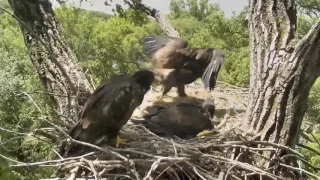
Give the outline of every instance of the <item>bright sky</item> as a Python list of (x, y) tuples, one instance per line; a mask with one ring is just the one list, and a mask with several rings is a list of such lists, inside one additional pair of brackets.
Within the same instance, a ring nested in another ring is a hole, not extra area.
[[(249, 0), (209, 0), (210, 4), (211, 3), (219, 4), (221, 8), (225, 13), (226, 16), (229, 17), (231, 16), (233, 11), (238, 12), (242, 10), (245, 5), (247, 5), (247, 1)], [(77, 7), (81, 6), (79, 7), (86, 9), (97, 11), (100, 11), (108, 13), (112, 13), (112, 10), (111, 10), (115, 3), (111, 3), (112, 7), (105, 6), (104, 4), (105, 0), (86, 0), (88, 1), (83, 0), (83, 1), (80, 6), (80, 0), (69, 0), (70, 3), (75, 3), (73, 4)], [(167, 14), (169, 12), (169, 8), (170, 0), (142, 0), (145, 4), (149, 5), (159, 10), (163, 13)], [(53, 1), (53, 7), (58, 7), (58, 3), (54, 1), (57, 1), (55, 0), (51, 0), (52, 3)], [(122, 2), (124, 1), (120, 0), (113, 0), (113, 2), (119, 2), (119, 4), (123, 4)]]

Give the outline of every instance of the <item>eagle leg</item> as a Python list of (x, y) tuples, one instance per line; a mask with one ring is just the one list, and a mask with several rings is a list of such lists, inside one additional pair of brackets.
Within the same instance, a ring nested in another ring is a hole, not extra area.
[(205, 130), (197, 134), (197, 137), (200, 137), (207, 136), (216, 132), (215, 130)]
[(181, 84), (177, 85), (177, 90), (179, 98), (180, 97), (188, 97), (186, 93), (185, 92), (185, 88), (184, 84)]
[(120, 144), (127, 144), (127, 140), (125, 139), (123, 139), (118, 136), (117, 135), (116, 142), (116, 147), (118, 148)]

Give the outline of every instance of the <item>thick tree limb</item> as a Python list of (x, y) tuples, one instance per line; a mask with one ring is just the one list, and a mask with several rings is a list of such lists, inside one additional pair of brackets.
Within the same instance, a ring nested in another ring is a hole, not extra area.
[[(247, 117), (243, 121), (241, 129), (245, 130), (254, 136), (253, 139), (278, 143), (293, 148), (297, 140), (304, 114), (307, 108), (307, 101), (310, 89), (320, 74), (320, 26), (319, 21), (300, 42), (297, 42), (296, 31), (297, 24), (296, 9), (294, 0), (275, 0), (271, 1), (257, 0), (251, 0), (249, 14), (250, 41), (252, 48), (251, 54), (250, 85), (249, 105), (247, 111)], [(280, 151), (280, 155), (284, 151)]]
[(146, 9), (145, 12), (150, 16), (154, 18), (158, 23), (165, 34), (169, 36), (176, 37), (180, 37), (180, 35), (176, 29), (174, 28), (165, 16), (165, 15), (158, 10), (149, 6), (142, 4), (145, 8)]
[[(75, 119), (77, 112), (73, 109), (78, 108), (78, 105), (83, 105), (87, 96), (92, 92), (92, 88), (89, 83), (85, 75), (81, 69), (73, 53), (70, 49), (64, 42), (60, 34), (60, 28), (52, 8), (51, 3), (47, 0), (38, 1), (26, 0), (10, 0), (9, 2), (13, 10), (14, 15), (19, 22), (29, 54), (31, 60), (45, 88), (48, 92), (51, 99), (57, 111), (69, 120)], [(68, 97), (56, 96), (53, 94), (63, 94)], [(76, 96), (79, 100), (79, 104), (76, 98), (70, 98), (71, 96)]]

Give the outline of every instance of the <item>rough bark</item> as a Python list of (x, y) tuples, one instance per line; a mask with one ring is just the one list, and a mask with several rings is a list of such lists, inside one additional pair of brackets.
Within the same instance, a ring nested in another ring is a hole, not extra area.
[(68, 122), (74, 122), (76, 118), (76, 111), (74, 107), (80, 107), (77, 105), (83, 105), (88, 94), (93, 91), (84, 73), (81, 69), (74, 54), (62, 39), (59, 24), (53, 11), (51, 3), (47, 0), (8, 0), (13, 10), (14, 14), (18, 20), (30, 58), (34, 66), (45, 89), (48, 93), (58, 113), (63, 121)]
[(246, 118), (242, 121), (242, 128), (248, 132), (253, 134), (254, 139), (268, 141), (282, 144), (290, 147), (294, 147), (304, 114), (307, 108), (308, 95), (310, 90), (316, 79), (320, 74), (320, 23), (316, 24), (304, 38), (299, 42), (297, 42), (296, 30), (297, 24), (296, 9), (294, 0), (250, 0), (249, 15), (249, 24), (251, 49), (250, 74), (250, 94)]

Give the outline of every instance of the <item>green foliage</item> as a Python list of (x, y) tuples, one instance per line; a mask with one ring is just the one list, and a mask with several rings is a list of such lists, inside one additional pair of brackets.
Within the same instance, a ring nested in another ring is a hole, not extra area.
[(310, 29), (316, 22), (317, 20), (318, 22), (318, 18), (316, 17), (310, 17), (303, 15), (299, 15), (301, 16), (298, 16), (297, 24), (298, 24), (297, 28), (298, 34), (299, 39), (302, 39), (304, 35), (306, 35)]
[(296, 0), (297, 6), (298, 4), (298, 9), (301, 13), (309, 16), (310, 17), (318, 17), (320, 12), (320, 8), (319, 10), (320, 4), (320, 0)]
[(220, 10), (218, 5), (214, 5), (209, 3), (209, 0), (171, 0), (170, 5), (171, 15), (174, 19), (192, 16), (193, 17), (197, 20), (200, 21), (204, 19), (215, 12)]
[(310, 92), (309, 97), (308, 106), (308, 110), (307, 110), (305, 118), (310, 122), (316, 123), (320, 123), (320, 79), (317, 79)]
[(88, 12), (84, 12), (73, 9), (68, 9), (64, 7), (56, 10), (57, 15), (62, 25), (64, 36), (68, 44), (74, 52), (84, 69), (93, 77), (95, 84), (102, 80), (111, 76), (121, 71), (132, 72), (138, 69), (139, 60), (143, 61), (145, 59), (140, 44), (142, 37), (159, 31), (155, 23), (144, 23), (135, 19), (137, 17), (131, 9), (120, 16), (115, 16), (111, 17), (107, 20), (95, 16)]
[[(301, 152), (305, 157), (308, 162), (315, 167), (320, 167), (320, 155), (316, 153), (305, 149), (301, 149)], [(315, 150), (320, 153), (320, 145), (319, 143), (320, 137), (320, 133), (316, 133), (318, 134), (315, 134), (315, 138), (319, 141), (318, 142), (310, 143), (309, 143), (305, 145)], [(305, 170), (306, 169), (310, 172), (312, 172), (317, 175), (319, 176), (320, 174), (320, 172), (315, 171), (314, 169), (308, 166), (305, 166)], [(308, 137), (311, 139), (313, 139), (311, 135)]]

